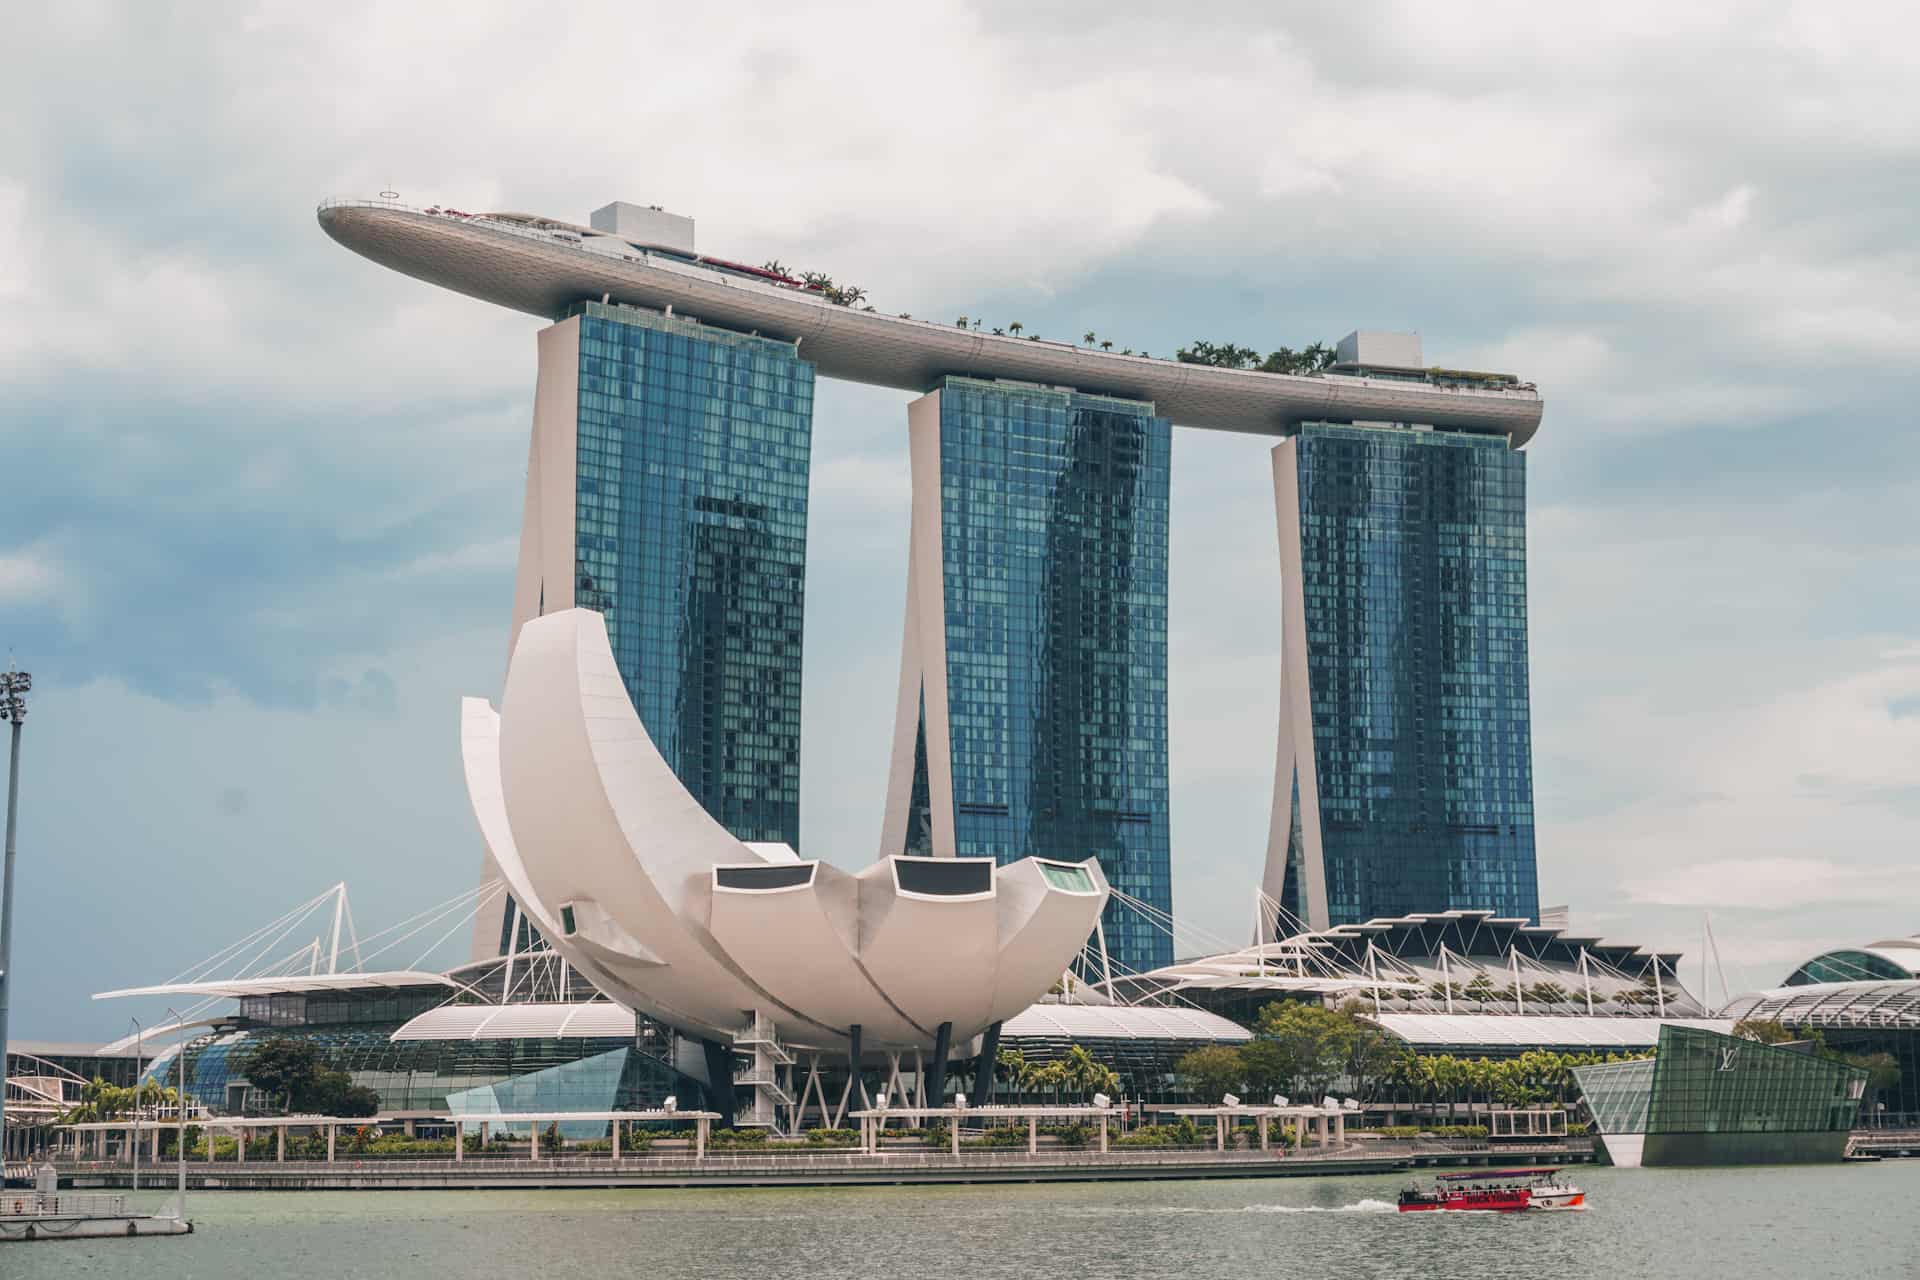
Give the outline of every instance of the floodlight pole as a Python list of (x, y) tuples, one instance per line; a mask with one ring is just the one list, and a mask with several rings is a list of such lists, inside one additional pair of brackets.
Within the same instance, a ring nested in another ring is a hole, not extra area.
[(31, 686), (31, 675), (11, 666), (0, 674), (0, 715), (11, 727), (8, 797), (5, 823), (4, 870), (0, 874), (0, 1169), (4, 1168), (7, 1134), (5, 1094), (8, 1054), (7, 1018), (12, 984), (11, 943), (16, 852), (17, 806), (22, 725), (27, 711), (25, 696)]

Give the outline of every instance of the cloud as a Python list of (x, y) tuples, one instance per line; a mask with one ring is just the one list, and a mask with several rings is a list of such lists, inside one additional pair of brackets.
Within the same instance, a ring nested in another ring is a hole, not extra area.
[[(1718, 879), (1746, 904), (1711, 907), (1727, 958), (1900, 931), (1920, 899), (1890, 872), (1914, 848), (1920, 491), (1905, 425), (1920, 387), (1919, 104), (1910, 8), (1857, 4), (1839, 25), (1822, 6), (1623, 3), (1581, 13), (1499, 2), (1471, 21), (1418, 2), (1294, 9), (1223, 0), (1198, 24), (1155, 4), (857, 3), (738, 13), (576, 3), (558, 17), (504, 5), (402, 6), (258, 4), (224, 15), (130, 2), (40, 6), (9, 30), (19, 48), (0, 96), (0, 442), (11, 487), (0, 517), (0, 638), (68, 701), (37, 722), (123, 726), (136, 742), (187, 742), (178, 757), (42, 735), (48, 792), (106, 769), (147, 823), (36, 826), (35, 898), (130, 937), (154, 904), (95, 894), (94, 849), (134, 847), (193, 878), (218, 919), (269, 917), (256, 873), (343, 875), (389, 901), (428, 901), (465, 886), (474, 858), (445, 707), (498, 686), (523, 480), (537, 322), (426, 287), (341, 251), (313, 223), (318, 199), (397, 187), (405, 199), (578, 216), (612, 198), (657, 202), (697, 216), (703, 247), (834, 270), (895, 312), (974, 315), (1165, 352), (1198, 336), (1294, 347), (1362, 326), (1419, 329), (1434, 361), (1513, 370), (1541, 383), (1549, 416), (1528, 457), (1536, 765), (1543, 885), (1582, 917), (1619, 916), (1622, 935), (1697, 952), (1700, 906)], [(1173, 451), (1172, 712), (1176, 910), (1204, 930), (1236, 938), (1265, 843), (1278, 685), (1278, 580), (1266, 439), (1181, 433)], [(906, 494), (902, 393), (823, 383), (816, 418), (810, 523), (803, 841), (851, 866), (873, 850), (897, 672)], [(25, 985), (21, 1024), (58, 1034), (88, 1017), (74, 982)], [(1810, 900), (1797, 912), (1769, 906), (1786, 894), (1801, 863)], [(83, 812), (56, 793), (37, 812)]]
[(1780, 858), (1724, 859), (1679, 866), (1638, 880), (1629, 880), (1626, 885), (1635, 900), (1662, 905), (1780, 910), (1797, 908), (1818, 902), (1855, 903), (1877, 899), (1893, 888), (1890, 877), (1875, 877), (1826, 859)]
[(12, 552), (0, 552), (0, 604), (18, 604), (41, 599), (53, 593), (59, 577), (49, 555), (41, 548), (31, 547)]

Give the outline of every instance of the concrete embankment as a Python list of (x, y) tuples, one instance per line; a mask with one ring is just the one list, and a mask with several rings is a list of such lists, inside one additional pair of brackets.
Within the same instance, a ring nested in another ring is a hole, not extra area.
[[(969, 1154), (821, 1152), (712, 1154), (704, 1159), (647, 1157), (614, 1161), (605, 1157), (577, 1156), (522, 1159), (308, 1161), (188, 1164), (189, 1187), (208, 1190), (350, 1190), (747, 1187), (1168, 1180), (1386, 1174), (1418, 1167), (1588, 1161), (1590, 1150), (1557, 1148), (1524, 1153), (1452, 1150), (1357, 1152), (1307, 1157), (1279, 1157), (1259, 1151), (1197, 1152), (1057, 1152)], [(128, 1187), (133, 1176), (128, 1168), (80, 1162), (61, 1167), (62, 1184), (80, 1188)], [(158, 1189), (173, 1186), (176, 1168), (142, 1169), (140, 1187)]]

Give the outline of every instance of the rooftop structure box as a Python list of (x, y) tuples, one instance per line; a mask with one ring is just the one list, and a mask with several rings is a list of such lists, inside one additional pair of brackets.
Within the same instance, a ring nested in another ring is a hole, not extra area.
[[(1397, 369), (1421, 369), (1425, 367), (1421, 339), (1418, 334), (1363, 330), (1357, 330), (1340, 339), (1336, 345), (1336, 364)], [(600, 225), (596, 214), (595, 227)]]
[(658, 206), (642, 206), (616, 200), (596, 210), (590, 216), (590, 227), (639, 244), (687, 255), (695, 254), (694, 219), (667, 212)]

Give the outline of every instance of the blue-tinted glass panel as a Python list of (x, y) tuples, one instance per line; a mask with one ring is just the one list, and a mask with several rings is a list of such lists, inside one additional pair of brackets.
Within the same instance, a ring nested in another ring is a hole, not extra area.
[(612, 649), (642, 722), (672, 769), (711, 814), (741, 840), (799, 842), (800, 723), (805, 547), (814, 369), (791, 345), (629, 308), (582, 304), (579, 372), (576, 600), (605, 614)]
[[(1529, 711), (1524, 457), (1501, 438), (1430, 431), (1307, 423), (1297, 433), (1301, 549), (1313, 735), (1329, 913), (1334, 925), (1417, 911), (1481, 908), (1530, 920), (1538, 915)], [(1297, 877), (1292, 900), (1282, 905), (1304, 917)]]
[[(1032, 855), (1071, 861), (1097, 857), (1114, 888), (1171, 912), (1167, 743), (1167, 581), (1170, 427), (1147, 403), (951, 377), (942, 384), (940, 406), (941, 511), (948, 689), (957, 854), (1009, 861)], [(1104, 921), (1109, 951), (1119, 965), (1141, 970), (1172, 962), (1171, 939), (1137, 912), (1114, 903)], [(926, 797), (923, 741), (916, 744), (915, 813)]]

